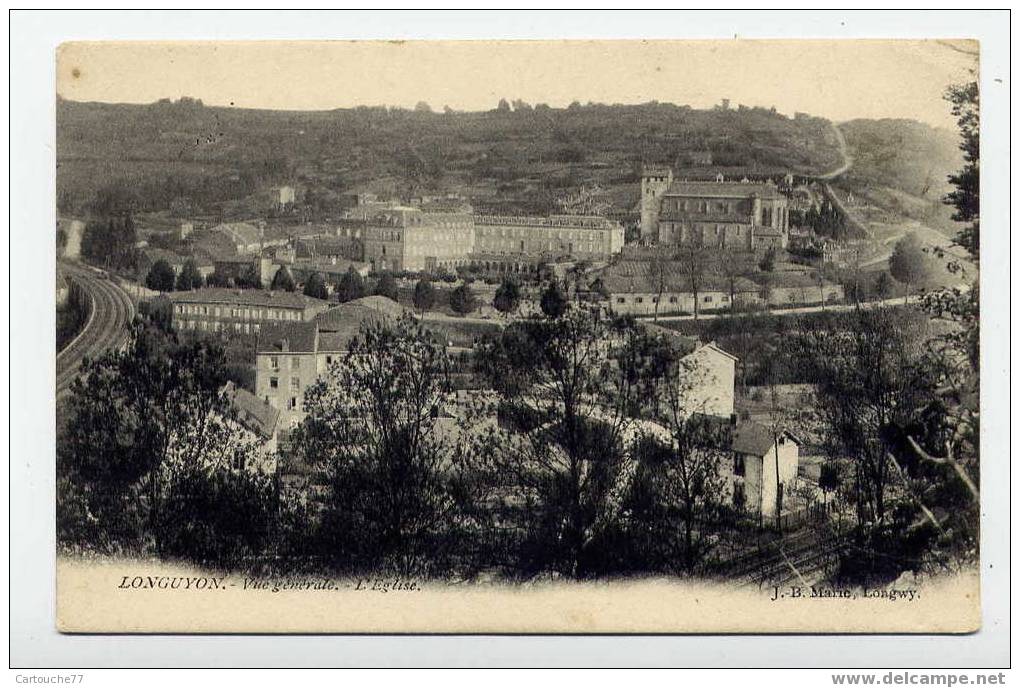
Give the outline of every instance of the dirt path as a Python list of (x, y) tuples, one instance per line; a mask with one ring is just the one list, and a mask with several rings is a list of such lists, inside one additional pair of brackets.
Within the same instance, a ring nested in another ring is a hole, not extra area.
[(843, 133), (835, 123), (830, 122), (830, 125), (836, 137), (840, 152), (843, 158), (843, 163), (833, 170), (823, 174), (815, 175), (818, 180), (831, 180), (843, 174), (851, 168), (853, 161), (848, 151), (848, 147)]

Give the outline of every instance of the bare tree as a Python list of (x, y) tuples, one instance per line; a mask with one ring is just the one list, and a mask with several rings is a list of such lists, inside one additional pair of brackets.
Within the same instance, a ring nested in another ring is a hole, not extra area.
[(724, 256), (715, 262), (715, 270), (723, 279), (728, 289), (730, 300), (731, 313), (736, 313), (737, 297), (737, 286), (741, 280), (754, 269), (753, 261), (747, 253), (732, 253)]
[(653, 298), (653, 322), (657, 322), (658, 315), (662, 298), (673, 270), (673, 263), (656, 252), (648, 264), (648, 270), (649, 280), (655, 294)]
[(676, 254), (676, 262), (678, 270), (686, 286), (692, 294), (694, 302), (694, 320), (698, 319), (700, 307), (700, 297), (704, 284), (710, 261), (708, 252), (704, 249), (694, 245), (689, 244), (678, 247)]
[(692, 574), (699, 562), (711, 548), (711, 534), (717, 527), (724, 508), (725, 479), (721, 468), (728, 455), (723, 449), (724, 437), (718, 427), (690, 406), (688, 392), (702, 382), (699, 378), (703, 373), (690, 359), (678, 358), (673, 361), (662, 381), (666, 410), (664, 420), (665, 431), (657, 435), (650, 433), (643, 434), (635, 449), (636, 458), (647, 471), (656, 497), (666, 511), (664, 539), (668, 542), (672, 539), (672, 562), (676, 573)]

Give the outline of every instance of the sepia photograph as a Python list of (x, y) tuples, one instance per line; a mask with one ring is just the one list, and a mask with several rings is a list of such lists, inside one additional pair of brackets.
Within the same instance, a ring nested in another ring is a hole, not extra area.
[(970, 633), (981, 629), (980, 197), (981, 47), (977, 39), (407, 41), (69, 41), (56, 50), (55, 246), (56, 620), (69, 633)]

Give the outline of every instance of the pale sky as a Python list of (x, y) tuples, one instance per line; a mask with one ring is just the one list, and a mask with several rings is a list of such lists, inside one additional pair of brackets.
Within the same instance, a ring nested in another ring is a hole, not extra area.
[(337, 42), (67, 43), (58, 50), (58, 94), (72, 100), (137, 103), (191, 96), (211, 105), (298, 110), (322, 110), (366, 105), (413, 106), (423, 99), (438, 111), (446, 104), (458, 110), (492, 110), (501, 97), (562, 107), (573, 101), (633, 104), (655, 100), (706, 108), (728, 97), (733, 105), (775, 107), (787, 115), (799, 110), (838, 121), (856, 118), (909, 118), (948, 128), (955, 125), (942, 96), (945, 86), (973, 78), (968, 71), (977, 69), (977, 42), (896, 40), (776, 40), (620, 41), (485, 41), (411, 42), (351, 41)]

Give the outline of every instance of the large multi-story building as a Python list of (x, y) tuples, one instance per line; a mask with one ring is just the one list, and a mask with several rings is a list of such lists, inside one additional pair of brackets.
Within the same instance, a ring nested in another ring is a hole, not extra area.
[(720, 174), (715, 182), (674, 180), (671, 170), (664, 168), (645, 168), (642, 178), (641, 199), (641, 236), (643, 241), (660, 244), (698, 245), (707, 248), (740, 250), (745, 251), (787, 247), (789, 232), (789, 201), (770, 180), (764, 183), (725, 181)]
[(466, 264), (475, 242), (474, 216), (469, 212), (427, 212), (418, 207), (395, 206), (373, 212), (365, 221), (363, 226), (348, 224), (337, 230), (342, 236), (361, 241), (365, 261), (375, 270), (406, 271), (434, 270), (441, 267), (452, 268)]
[(258, 333), (261, 326), (268, 323), (308, 321), (328, 307), (327, 302), (290, 292), (276, 292), (248, 289), (206, 288), (192, 291), (174, 292), (168, 295), (172, 305), (172, 325), (175, 329), (213, 332), (226, 331), (248, 334)]
[(623, 250), (624, 230), (620, 224), (603, 217), (566, 215), (542, 217), (474, 215), (469, 205), (445, 199), (423, 203), (419, 206), (394, 206), (375, 212), (362, 223), (346, 223), (336, 230), (340, 236), (362, 242), (365, 260), (374, 270), (409, 271), (430, 271), (442, 268), (450, 269), (469, 264), (504, 262), (534, 265), (558, 257), (569, 256), (582, 260), (606, 260)]
[(624, 230), (620, 224), (599, 216), (558, 215), (547, 217), (503, 216), (481, 216), (475, 216), (475, 237), (474, 248), (477, 253), (490, 255), (565, 256), (592, 260), (607, 259), (621, 251), (624, 244)]

